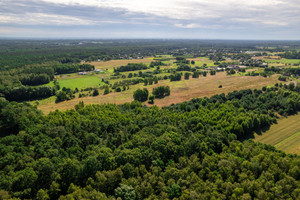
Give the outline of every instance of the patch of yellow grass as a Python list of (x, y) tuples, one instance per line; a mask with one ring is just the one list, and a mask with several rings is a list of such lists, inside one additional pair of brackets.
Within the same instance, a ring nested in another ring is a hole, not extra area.
[(112, 69), (114, 67), (119, 67), (125, 65), (127, 65), (129, 63), (149, 63), (153, 61), (153, 58), (143, 58), (145, 59), (141, 59), (121, 60), (112, 60), (108, 61), (94, 62), (87, 63), (85, 64), (90, 64), (95, 66), (96, 69)]
[(270, 129), (266, 132), (261, 135), (255, 135), (255, 137), (254, 141), (259, 142), (260, 142), (272, 145), (279, 149), (284, 151), (287, 153), (294, 153), (300, 155), (300, 114), (296, 115), (290, 117), (278, 120), (278, 124), (272, 125)]

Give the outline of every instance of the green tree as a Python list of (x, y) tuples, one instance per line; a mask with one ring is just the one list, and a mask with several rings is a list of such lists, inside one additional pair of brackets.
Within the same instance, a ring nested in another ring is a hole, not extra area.
[(136, 100), (142, 102), (147, 101), (149, 93), (147, 89), (145, 87), (143, 90), (141, 89), (136, 90), (133, 95), (134, 100)]
[(166, 96), (169, 96), (170, 94), (170, 87), (168, 86), (160, 86), (156, 88), (153, 88), (152, 94), (156, 97), (154, 98), (162, 98)]
[(184, 79), (187, 80), (189, 79), (190, 75), (190, 73), (186, 72), (184, 75)]
[(99, 91), (96, 89), (95, 88), (92, 95), (94, 96), (98, 96), (99, 95)]
[(136, 194), (133, 187), (131, 186), (126, 185), (124, 184), (120, 184), (120, 188), (119, 186), (116, 190), (115, 188), (115, 196), (118, 197), (119, 197), (124, 200), (135, 200), (136, 198)]
[(36, 199), (39, 200), (49, 200), (50, 198), (47, 192), (48, 191), (46, 191), (42, 189), (40, 189), (37, 194)]
[(173, 184), (168, 188), (168, 192), (170, 199), (177, 198), (181, 195), (181, 190), (179, 185), (177, 184)]
[(110, 92), (109, 88), (107, 86), (104, 91), (104, 95), (111, 93)]
[(153, 95), (152, 94), (149, 98), (148, 104), (149, 103), (150, 104), (154, 104), (155, 96)]

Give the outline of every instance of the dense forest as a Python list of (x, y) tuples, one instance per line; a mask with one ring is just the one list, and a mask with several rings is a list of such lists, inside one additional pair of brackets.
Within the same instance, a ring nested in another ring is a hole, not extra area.
[(144, 199), (293, 199), (300, 199), (300, 156), (286, 154), (269, 145), (255, 143), (251, 140), (246, 140), (254, 131), (259, 132), (276, 122), (279, 114), (285, 116), (295, 114), (300, 110), (300, 99), (299, 88), (292, 85), (287, 87), (272, 87), (261, 90), (245, 90), (224, 94), (216, 95), (210, 98), (194, 99), (190, 101), (162, 108), (144, 106), (136, 101), (117, 106), (112, 104), (100, 105), (85, 105), (81, 103), (75, 106), (75, 109), (63, 112), (57, 110), (45, 116), (34, 106), (24, 103), (9, 102), (0, 98), (0, 128), (1, 133), (0, 144), (0, 199), (16, 198), (25, 199), (113, 199), (120, 198), (125, 200)]

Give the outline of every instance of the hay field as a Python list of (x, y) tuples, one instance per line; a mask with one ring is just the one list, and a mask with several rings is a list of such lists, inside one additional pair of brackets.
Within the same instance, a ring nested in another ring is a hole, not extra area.
[(254, 141), (269, 144), (275, 146), (276, 148), (281, 150), (287, 153), (291, 153), (300, 155), (300, 114), (292, 116), (290, 116), (287, 118), (282, 119), (278, 120), (278, 124), (272, 125), (270, 129), (261, 135), (255, 135)]

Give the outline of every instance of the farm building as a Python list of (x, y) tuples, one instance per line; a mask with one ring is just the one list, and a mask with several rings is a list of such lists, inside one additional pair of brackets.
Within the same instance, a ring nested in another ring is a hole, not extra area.
[(78, 72), (78, 75), (87, 75), (87, 72)]
[(104, 71), (101, 69), (95, 69), (94, 72), (99, 73)]

